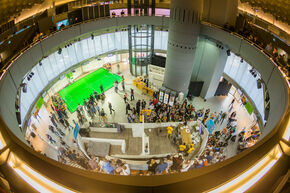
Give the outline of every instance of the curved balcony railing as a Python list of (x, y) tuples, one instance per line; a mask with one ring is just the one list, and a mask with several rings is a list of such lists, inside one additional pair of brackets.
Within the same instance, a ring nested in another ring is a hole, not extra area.
[[(258, 147), (250, 150), (245, 153), (244, 152), (240, 155), (239, 155), (230, 161), (225, 161), (225, 163), (220, 164), (216, 166), (209, 166), (208, 171), (207, 169), (208, 172), (213, 171), (213, 167), (220, 167), (225, 166), (225, 168), (227, 164), (229, 164), (235, 160), (240, 159), (240, 157), (243, 161), (242, 157), (248, 154), (249, 154), (253, 155), (250, 157), (254, 157), (253, 152), (251, 153), (254, 149), (260, 149), (262, 152), (261, 148), (261, 144), (267, 141), (270, 138), (264, 138)], [(274, 130), (276, 133), (278, 139), (280, 139), (280, 133), (277, 133), (279, 126), (284, 126), (282, 127), (287, 129), (285, 125), (285, 123), (287, 127), (287, 122), (284, 121), (286, 120), (281, 120)], [(23, 151), (27, 151), (30, 152), (33, 156), (39, 157), (37, 158), (42, 159), (42, 157), (38, 155), (36, 156), (36, 154), (34, 151), (33, 153), (25, 148), (20, 148), (25, 150)], [(249, 41), (252, 45), (254, 45), (263, 52), (265, 52), (260, 47), (253, 42)], [(289, 117), (289, 108), (288, 111), (285, 112), (283, 116), (285, 118)], [(239, 34), (234, 33), (235, 35), (240, 37), (241, 39), (245, 39), (244, 37), (239, 35)], [(27, 49), (33, 46), (31, 45), (22, 50), (23, 53), (26, 49)], [(13, 63), (9, 64), (2, 70), (5, 70)], [(50, 36), (48, 35), (39, 40), (40, 41), (43, 39), (47, 38)], [(145, 183), (151, 184), (152, 182), (147, 181), (147, 183), (145, 179), (144, 183), (147, 184)], [(11, 62), (13, 62), (17, 57), (16, 55), (12, 60)], [(171, 176), (175, 178), (179, 177), (177, 175), (176, 175)], [(172, 182), (174, 181), (173, 178), (172, 179), (167, 182)], [(46, 159), (44, 159), (48, 162), (52, 163), (54, 162), (49, 161)], [(78, 174), (78, 170), (72, 170), (74, 171)], [(63, 30), (68, 28), (72, 26), (69, 26), (63, 29)], [(18, 146), (21, 146), (21, 141), (19, 144), (18, 142)], [(125, 181), (124, 180), (120, 180), (121, 183)], [(55, 33), (49, 34), (51, 35), (56, 33), (58, 32), (53, 32)], [(17, 141), (18, 140), (13, 138), (13, 140)], [(289, 81), (288, 83), (288, 90), (289, 88)], [(56, 165), (58, 165), (59, 164), (53, 163)], [(33, 45), (37, 43), (36, 41)], [(284, 73), (284, 78), (286, 77)], [(110, 179), (106, 177), (104, 177), (107, 179)], [(142, 184), (140, 180), (140, 185)], [(8, 129), (7, 127), (5, 130)], [(15, 148), (11, 148), (14, 149), (15, 151)], [(247, 41), (249, 40), (247, 39), (246, 39)], [(5, 125), (4, 122), (3, 125)], [(277, 140), (274, 141), (277, 142)], [(273, 143), (272, 141), (271, 145)], [(58, 166), (62, 167), (61, 166), (61, 165)], [(98, 178), (99, 180), (101, 179), (99, 178)], [(289, 97), (289, 92), (288, 95)], [(269, 146), (269, 141), (268, 144)], [(258, 159), (253, 159), (256, 160)], [(185, 176), (187, 175), (186, 173)]]

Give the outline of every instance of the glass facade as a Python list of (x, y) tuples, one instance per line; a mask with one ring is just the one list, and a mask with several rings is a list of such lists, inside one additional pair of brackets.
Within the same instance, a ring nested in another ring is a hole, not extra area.
[(257, 108), (257, 109), (262, 117), (263, 121), (264, 119), (264, 91), (263, 84), (261, 84), (261, 88), (259, 89), (257, 85), (257, 81), (261, 78), (258, 72), (253, 72), (252, 70), (252, 66), (245, 61), (243, 61), (240, 57), (235, 55), (232, 52), (231, 56), (228, 57), (224, 71), (225, 74), (227, 75), (239, 85), (247, 94), (251, 99)]
[(132, 75), (136, 76), (147, 75), (148, 73), (148, 66), (151, 62), (153, 53), (154, 46), (153, 42), (154, 38), (154, 27), (150, 25), (135, 25), (133, 26), (129, 26), (129, 54), (130, 70), (132, 74)]
[[(73, 43), (71, 45), (61, 49), (61, 52), (56, 51), (45, 58), (31, 69), (24, 78), (23, 83), (27, 83), (27, 91), (25, 94), (21, 90), (20, 105), (21, 118), (23, 123), (23, 121), (31, 105), (47, 85), (62, 73), (82, 61), (101, 54), (109, 53), (121, 50), (129, 50), (129, 46), (130, 42), (128, 38), (128, 31), (119, 31), (121, 32), (109, 33), (87, 38)], [(228, 57), (224, 72), (244, 90), (253, 101), (263, 119), (264, 117), (264, 98), (263, 85), (259, 90), (257, 87), (257, 80), (261, 78), (258, 74), (255, 78), (250, 71), (253, 68), (245, 61), (241, 62), (241, 58), (233, 54)], [(142, 33), (146, 31), (146, 35), (141, 34), (141, 38), (139, 38), (140, 33), (135, 33), (136, 37), (132, 45), (132, 61), (134, 56), (135, 62), (131, 64), (131, 70), (132, 74), (138, 76), (138, 75), (147, 74), (147, 66), (145, 61), (152, 57), (151, 56), (153, 49), (148, 42), (152, 42), (155, 51), (162, 50), (167, 50), (168, 32), (166, 31), (154, 31), (154, 36), (152, 36), (152, 26), (147, 26), (147, 30), (138, 31)], [(34, 75), (33, 75), (29, 82), (27, 77), (32, 71)], [(94, 69), (94, 66), (83, 67), (86, 68)], [(129, 54), (129, 63), (130, 61), (130, 52)]]
[[(39, 95), (46, 86), (63, 72), (75, 65), (85, 60), (98, 55), (117, 51), (122, 50), (129, 50), (128, 31), (119, 31), (119, 32), (103, 34), (98, 36), (91, 37), (72, 43), (71, 45), (61, 49), (62, 52), (56, 51), (45, 58), (41, 60), (41, 62), (33, 67), (30, 72), (29, 71), (22, 81), (27, 84), (27, 92), (25, 93), (21, 90), (20, 97), (20, 108), (22, 123), (26, 115), (29, 110), (31, 105)], [(153, 45), (156, 46), (160, 49), (167, 50), (167, 41), (159, 41)], [(162, 32), (156, 31), (154, 36), (156, 40), (162, 39), (161, 35), (169, 32)], [(27, 77), (32, 71), (34, 75), (33, 75), (29, 82)], [(143, 39), (140, 45), (140, 42), (137, 43), (142, 47), (142, 51), (147, 46), (143, 46)], [(140, 68), (138, 72), (141, 72)]]

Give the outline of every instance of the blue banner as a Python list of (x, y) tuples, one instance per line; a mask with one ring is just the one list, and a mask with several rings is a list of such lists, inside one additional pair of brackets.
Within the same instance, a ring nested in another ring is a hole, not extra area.
[(78, 124), (79, 123), (77, 123), (74, 129), (73, 135), (74, 137), (74, 139), (76, 139), (78, 134), (80, 130), (80, 128)]
[(209, 132), (209, 134), (213, 134), (212, 133), (215, 127), (214, 123), (212, 119), (209, 119), (206, 124), (206, 126)]

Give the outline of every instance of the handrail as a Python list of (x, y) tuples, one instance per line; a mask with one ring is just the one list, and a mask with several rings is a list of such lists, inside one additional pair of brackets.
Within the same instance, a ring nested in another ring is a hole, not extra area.
[[(254, 150), (259, 150), (260, 153), (264, 151), (264, 147), (260, 147), (265, 143), (270, 143), (270, 145), (275, 144), (280, 137), (279, 128), (280, 128), (282, 123), (283, 123), (287, 120), (283, 118), (287, 118), (287, 113), (289, 119), (289, 110), (290, 109), (286, 110), (282, 118), (276, 126), (274, 128), (271, 136), (268, 136), (264, 139), (263, 139), (261, 143), (256, 147), (251, 148), (232, 158), (221, 163), (216, 164), (211, 166), (208, 166), (208, 168), (202, 168), (198, 170), (199, 171), (194, 173), (192, 172), (191, 172), (183, 174), (179, 174), (160, 176), (156, 176), (161, 180), (159, 181), (167, 182), (171, 183), (170, 182), (174, 181), (173, 178), (180, 179), (175, 181), (176, 182), (181, 182), (183, 180), (195, 178), (202, 175), (207, 175), (218, 170), (223, 170), (223, 167), (231, 167), (228, 165), (235, 165), (235, 163), (239, 159), (243, 159), (244, 163), (247, 158), (251, 155), (255, 154)], [(72, 173), (78, 173), (82, 174), (88, 178), (87, 176), (90, 174), (91, 178), (98, 175), (92, 174), (89, 173), (91, 172), (81, 172), (77, 169), (73, 169), (64, 167), (62, 169), (61, 164), (59, 164), (44, 158), (39, 155), (35, 152), (29, 151), (28, 155), (29, 154), (36, 157), (36, 155), (38, 155), (37, 157), (45, 161), (49, 162), (49, 164), (54, 166)], [(111, 181), (113, 182), (119, 183), (119, 182), (114, 179), (120, 179), (120, 185), (124, 180), (115, 176), (113, 177)], [(18, 144), (21, 149), (25, 152), (27, 151), (28, 147), (23, 148), (23, 144), (24, 143), (20, 142)], [(144, 185), (149, 183), (145, 178), (140, 176), (138, 179), (145, 179)], [(99, 175), (102, 178), (102, 176), (106, 179), (102, 181), (105, 181), (109, 179), (105, 175)], [(5, 130), (9, 130), (9, 128), (4, 126)], [(101, 180), (100, 178), (95, 178), (96, 181)], [(14, 135), (13, 138), (19, 141)], [(248, 166), (251, 163), (247, 163)], [(154, 181), (153, 178), (152, 176), (152, 181)], [(282, 127), (285, 129), (285, 126)], [(198, 174), (194, 174), (196, 173), (200, 173)], [(172, 178), (171, 180), (168, 178)], [(150, 182), (151, 184), (154, 183)], [(237, 36), (239, 36), (238, 33)], [(169, 181), (166, 180), (169, 179)], [(278, 137), (273, 137), (276, 136)], [(110, 178), (112, 177), (111, 175)], [(136, 177), (135, 175), (134, 178)]]
[(288, 77), (282, 69), (281, 71), (281, 68), (282, 64), (275, 60), (273, 55), (269, 53), (264, 49), (260, 46), (246, 37), (241, 35), (236, 32), (230, 30), (226, 28), (213, 24), (208, 22), (202, 21), (203, 24), (214, 27), (227, 32), (235, 36), (241, 38), (239, 39), (245, 40), (258, 49), (263, 53), (268, 56), (275, 65), (280, 71), (286, 80), (287, 80), (288, 86), (290, 89), (290, 73)]
[[(90, 22), (95, 21), (101, 20), (109, 18), (115, 18), (113, 17), (104, 17), (102, 18), (97, 18), (83, 21), (67, 26), (65, 26), (59, 30), (53, 31), (50, 33), (46, 35), (42, 36), (36, 41), (31, 43), (31, 44), (26, 46), (19, 51), (14, 55), (13, 54), (12, 58), (7, 61), (0, 70), (0, 77), (3, 72), (9, 65), (12, 61), (16, 59), (19, 55), (27, 50), (31, 47), (35, 45), (45, 39), (57, 33), (70, 28), (81, 24)], [(250, 40), (246, 37), (241, 35), (226, 28), (210, 23), (203, 21), (201, 22), (204, 23), (208, 25), (213, 26), (220, 29), (228, 32), (242, 39), (247, 41), (256, 47), (271, 58), (273, 61), (273, 56), (264, 49), (258, 45), (254, 42)], [(283, 75), (287, 80), (289, 88), (290, 86), (290, 77), (286, 77), (288, 76), (281, 70), (282, 63), (281, 65), (278, 61), (275, 61), (275, 64), (280, 71), (281, 71)], [(128, 14), (127, 16), (124, 17), (128, 17)], [(158, 16), (160, 15), (155, 15)]]

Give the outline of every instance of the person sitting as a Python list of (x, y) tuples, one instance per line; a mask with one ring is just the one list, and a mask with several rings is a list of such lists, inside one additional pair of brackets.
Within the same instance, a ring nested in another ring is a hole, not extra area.
[(122, 170), (120, 174), (121, 175), (125, 175), (126, 176), (131, 175), (131, 172), (128, 164), (122, 164)]
[(155, 173), (157, 165), (157, 164), (154, 159), (150, 159), (147, 163), (148, 165), (148, 171), (151, 172)]
[(106, 161), (102, 167), (102, 169), (103, 169), (105, 173), (110, 174), (114, 174), (114, 169), (112, 165), (111, 164), (111, 160), (108, 160), (107, 163)]
[(188, 148), (187, 154), (190, 154), (193, 150), (194, 152), (194, 144), (190, 144), (189, 149)]
[(88, 161), (89, 169), (91, 170), (95, 170), (97, 167), (97, 160), (96, 162), (97, 158), (95, 157), (94, 157)]
[(168, 128), (167, 126), (167, 138), (172, 138), (172, 135), (173, 129), (170, 125)]
[(171, 167), (171, 170), (175, 171), (179, 171), (182, 167), (182, 164), (184, 160), (183, 161), (182, 155), (180, 155), (176, 158), (177, 157), (173, 157), (173, 163)]
[(125, 14), (124, 10), (121, 11), (121, 16), (124, 16)]
[(112, 17), (115, 17), (116, 15), (115, 11), (112, 12)]
[(168, 166), (166, 162), (165, 163), (163, 158), (161, 158), (159, 163), (156, 168), (156, 174), (162, 174), (162, 172), (166, 170), (167, 166)]
[(179, 145), (179, 152), (181, 152), (185, 151), (186, 147), (185, 143), (181, 145)]

